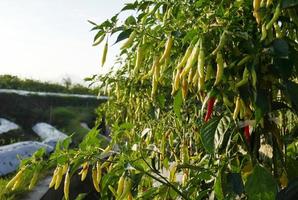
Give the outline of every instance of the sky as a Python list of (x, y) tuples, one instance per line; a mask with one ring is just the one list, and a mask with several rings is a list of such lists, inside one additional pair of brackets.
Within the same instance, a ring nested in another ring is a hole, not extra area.
[(119, 53), (119, 45), (110, 45), (106, 64), (103, 68), (100, 66), (103, 43), (99, 46), (93, 47), (92, 42), (96, 32), (90, 32), (92, 25), (86, 21), (89, 20), (100, 23), (111, 17), (118, 12), (119, 12), (125, 3), (132, 2), (132, 0), (25, 0), (0, 0), (0, 75), (6, 74), (17, 75), (24, 78), (31, 78), (44, 81), (59, 82), (66, 77), (70, 77), (74, 83), (83, 83), (83, 79), (94, 74), (105, 73), (113, 63), (115, 55)]

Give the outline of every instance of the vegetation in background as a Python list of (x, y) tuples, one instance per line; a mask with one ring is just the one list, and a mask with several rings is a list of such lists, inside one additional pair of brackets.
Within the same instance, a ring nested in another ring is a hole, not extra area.
[[(227, 199), (271, 200), (275, 199), (279, 191), (282, 199), (289, 194), (297, 194), (297, 148), (297, 122), (298, 102), (296, 96), (298, 92), (297, 74), (298, 40), (298, 2), (290, 0), (239, 0), (235, 1), (225, 0), (163, 0), (140, 0), (125, 5), (121, 11), (134, 10), (137, 14), (127, 17), (123, 23), (118, 23), (118, 14), (100, 24), (90, 22), (97, 33), (94, 40), (94, 46), (104, 42), (102, 66), (108, 55), (109, 37), (120, 31), (116, 42), (127, 39), (121, 49), (119, 61), (121, 68), (104, 76), (94, 77), (94, 81), (100, 79), (103, 88), (107, 88), (110, 99), (99, 111), (99, 116), (105, 116), (112, 129), (112, 140), (110, 145), (103, 150), (96, 131), (92, 130), (77, 148), (69, 150), (65, 148), (50, 158), (47, 162), (49, 166), (56, 166), (52, 186), (58, 187), (63, 176), (67, 177), (64, 187), (65, 199), (68, 199), (68, 186), (72, 176), (81, 166), (80, 173), (83, 182), (88, 171), (92, 171), (93, 184), (102, 199), (200, 199), (214, 198), (220, 200)], [(28, 161), (23, 163), (24, 173), (32, 173), (38, 163)], [(120, 147), (119, 152), (114, 152), (113, 147), (116, 143)], [(25, 178), (19, 178), (24, 183), (30, 182)], [(62, 170), (67, 165), (67, 170)]]
[(14, 89), (25, 90), (41, 92), (56, 92), (63, 93), (84, 94), (92, 94), (96, 95), (97, 93), (96, 89), (91, 89), (86, 87), (79, 84), (72, 84), (71, 80), (68, 78), (63, 79), (63, 84), (44, 82), (39, 81), (30, 79), (22, 79), (16, 76), (6, 75), (0, 75), (0, 88), (3, 89)]

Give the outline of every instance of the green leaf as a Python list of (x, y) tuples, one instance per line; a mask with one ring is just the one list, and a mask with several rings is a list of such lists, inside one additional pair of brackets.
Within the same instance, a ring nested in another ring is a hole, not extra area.
[(286, 83), (286, 91), (289, 99), (291, 103), (293, 109), (297, 112), (298, 112), (298, 100), (297, 96), (298, 92), (298, 84), (294, 82), (293, 82), (290, 81)]
[(298, 1), (296, 0), (283, 0), (282, 3), (282, 8), (286, 8), (293, 7), (298, 5)]
[(135, 25), (136, 24), (136, 20), (134, 16), (129, 16), (125, 21), (125, 25), (129, 26), (130, 25)]
[(271, 50), (272, 50), (274, 55), (277, 57), (281, 58), (284, 57), (288, 57), (289, 55), (289, 46), (286, 40), (281, 39), (277, 39), (272, 42)]
[(135, 3), (129, 3), (125, 4), (125, 5), (122, 9), (121, 11), (130, 10), (135, 10), (137, 8), (138, 4), (138, 3), (136, 0)]
[(218, 200), (223, 200), (224, 198), (223, 186), (222, 179), (222, 169), (219, 169), (216, 177), (214, 185), (214, 189), (215, 195)]
[(181, 120), (181, 108), (183, 103), (182, 92), (180, 89), (176, 95), (175, 95), (174, 99), (174, 103), (173, 108), (175, 113), (177, 117), (177, 118)]
[(226, 132), (229, 130), (230, 126), (230, 119), (227, 117), (221, 117), (223, 118), (218, 117), (214, 117), (214, 118), (210, 120), (205, 124), (202, 126), (201, 131), (201, 139), (204, 147), (208, 153), (215, 153), (216, 150), (220, 147), (223, 142), (224, 137)]
[(259, 121), (264, 115), (265, 114), (269, 111), (269, 106), (267, 96), (268, 91), (266, 90), (261, 90), (261, 89), (257, 91), (257, 95), (255, 105), (256, 111), (255, 115), (256, 117), (256, 121), (259, 122)]
[(248, 200), (261, 200), (259, 199), (266, 200), (270, 200), (275, 199), (276, 193), (277, 195), (277, 190), (278, 186), (274, 178), (268, 170), (261, 166), (260, 165), (256, 165), (253, 170), (252, 174), (249, 176), (247, 181), (245, 185), (245, 190), (248, 196)]
[(116, 42), (113, 44), (115, 44), (129, 37), (131, 33), (133, 30), (132, 29), (128, 29), (123, 31), (118, 35)]
[(227, 178), (228, 188), (233, 192), (239, 195), (241, 195), (244, 191), (244, 187), (243, 182), (241, 176), (241, 174), (239, 173), (229, 173), (227, 176)]
[(94, 22), (90, 20), (87, 20), (89, 23), (95, 26), (96, 26), (98, 25)]

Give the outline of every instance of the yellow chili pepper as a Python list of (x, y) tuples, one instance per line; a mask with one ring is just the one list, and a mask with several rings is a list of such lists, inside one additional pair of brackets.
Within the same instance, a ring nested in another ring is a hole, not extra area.
[(124, 175), (123, 175), (119, 178), (118, 183), (117, 193), (116, 193), (119, 198), (122, 193), (123, 193), (123, 189), (125, 177)]
[(92, 178), (94, 187), (98, 193), (99, 192), (100, 192), (99, 184), (97, 180), (97, 170), (94, 166), (92, 169)]
[(219, 84), (222, 79), (224, 68), (224, 63), (222, 55), (219, 51), (217, 54), (216, 60), (217, 64), (217, 66), (216, 79), (214, 84), (215, 86)]
[(70, 180), (70, 176), (69, 169), (68, 169), (65, 176), (64, 185), (64, 198), (67, 200), (69, 199), (69, 192)]
[(17, 181), (20, 179), (24, 172), (24, 170), (27, 168), (21, 168), (19, 172), (7, 183), (6, 188), (11, 188), (15, 183)]
[(35, 185), (37, 181), (39, 173), (37, 171), (35, 172), (34, 173), (31, 180), (28, 189), (29, 187), (29, 190), (33, 189), (33, 188)]
[(106, 60), (108, 49), (108, 42), (106, 42), (104, 48), (102, 56), (102, 60), (101, 65), (104, 66)]
[(164, 52), (162, 56), (159, 61), (160, 64), (161, 62), (161, 64), (170, 56), (170, 52), (173, 44), (173, 36), (170, 35), (168, 38), (166, 43)]
[(120, 49), (122, 50), (123, 49), (128, 48), (132, 45), (133, 41), (137, 34), (136, 30), (135, 32), (134, 30), (130, 35), (129, 37), (126, 41), (121, 47)]
[(61, 183), (63, 176), (63, 167), (59, 166), (58, 173), (57, 171), (57, 176), (54, 189), (57, 190), (59, 187)]
[(241, 104), (241, 100), (240, 97), (237, 97), (236, 102), (235, 108), (233, 114), (233, 119), (236, 120), (240, 111)]

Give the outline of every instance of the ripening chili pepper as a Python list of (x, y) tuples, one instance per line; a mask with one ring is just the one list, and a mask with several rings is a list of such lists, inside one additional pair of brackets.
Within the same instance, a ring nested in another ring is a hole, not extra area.
[(159, 63), (163, 63), (170, 55), (170, 53), (173, 43), (173, 37), (170, 35), (168, 38), (166, 43), (164, 52), (162, 56), (159, 61)]
[(205, 60), (205, 53), (203, 43), (204, 42), (203, 39), (203, 37), (200, 41), (200, 48), (198, 58), (198, 65), (197, 65), (200, 78), (204, 78), (205, 76), (204, 72)]
[(130, 35), (128, 39), (126, 41), (121, 47), (120, 49), (123, 50), (121, 49), (129, 48), (133, 42), (134, 38), (136, 37), (136, 33), (138, 32), (134, 31), (130, 34)]
[(59, 166), (57, 166), (53, 174), (52, 179), (49, 185), (49, 188), (51, 188), (55, 185), (57, 177), (58, 167)]
[(241, 100), (240, 97), (237, 97), (236, 102), (235, 108), (233, 114), (233, 119), (236, 120), (240, 111), (241, 104)]
[(276, 22), (279, 17), (281, 13), (280, 3), (276, 8), (273, 16), (269, 23), (266, 25), (266, 30), (268, 30), (273, 26), (274, 22)]
[(261, 3), (261, 0), (254, 0), (253, 3), (253, 7), (254, 9), (253, 14), (256, 19), (257, 23), (259, 24), (261, 21), (261, 16), (259, 12), (260, 7)]
[(187, 49), (182, 59), (178, 65), (177, 65), (176, 69), (178, 70), (183, 67), (186, 63), (191, 54), (194, 47), (193, 48), (193, 44), (190, 44), (190, 45)]
[(37, 181), (39, 173), (36, 171), (36, 173), (35, 171), (31, 180), (28, 189), (29, 187), (29, 190), (33, 189), (33, 188), (35, 185)]
[(100, 44), (104, 39), (106, 35), (107, 34), (105, 34), (101, 36), (95, 40), (93, 46), (96, 46)]
[(207, 110), (206, 114), (204, 118), (204, 121), (207, 122), (208, 122), (208, 121), (210, 118), (212, 114), (214, 105), (216, 98), (214, 97), (210, 97), (208, 101)]
[(260, 41), (262, 41), (266, 39), (267, 35), (266, 24), (263, 24), (261, 30), (261, 34), (262, 32)]
[(60, 166), (57, 173), (57, 176), (54, 189), (57, 190), (59, 187), (61, 183), (63, 175), (63, 167)]
[(189, 73), (190, 70), (193, 66), (197, 60), (198, 58), (199, 49), (200, 39), (199, 39), (196, 44), (192, 51), (192, 52), (188, 59), (185, 67), (182, 71), (180, 75), (180, 79), (182, 79), (185, 75)]
[(102, 173), (101, 166), (99, 162), (96, 163), (97, 173), (97, 182), (100, 183), (102, 175)]
[(116, 192), (117, 196), (120, 196), (122, 194), (123, 190), (124, 182), (125, 178), (124, 174), (119, 178), (118, 182), (117, 193)]
[(94, 167), (92, 169), (92, 178), (94, 187), (98, 193), (99, 192), (100, 192), (99, 184), (97, 180), (97, 169), (98, 168)]
[(69, 193), (70, 179), (70, 174), (68, 168), (65, 176), (64, 185), (64, 198), (67, 200), (69, 199)]
[(11, 188), (15, 183), (17, 181), (20, 179), (24, 172), (25, 168), (22, 168), (11, 180), (7, 183), (6, 188)]
[(250, 143), (250, 136), (249, 125), (246, 125), (244, 128), (244, 135), (246, 140), (249, 145)]
[(124, 181), (123, 187), (123, 191), (119, 199), (125, 199), (128, 195), (130, 191), (131, 193), (131, 189), (132, 183), (130, 178), (126, 177)]
[(143, 59), (143, 55), (144, 57), (143, 53), (143, 49), (140, 44), (137, 48), (136, 59), (135, 66), (133, 72), (133, 73), (135, 76), (138, 72), (141, 66)]
[(106, 42), (104, 48), (102, 56), (102, 60), (101, 65), (104, 66), (106, 60), (108, 49), (108, 42)]
[(222, 79), (223, 74), (224, 70), (224, 63), (222, 55), (219, 51), (217, 54), (216, 60), (217, 64), (217, 66), (216, 79), (214, 83), (215, 86), (219, 84)]
[(227, 35), (226, 31), (224, 31), (221, 36), (219, 42), (219, 43), (215, 50), (210, 54), (215, 55), (224, 47), (224, 46), (226, 42), (227, 36)]
[(79, 174), (81, 174), (81, 181), (84, 181), (88, 173), (89, 164), (90, 163), (86, 162), (84, 163), (83, 163), (82, 167), (83, 167)]

